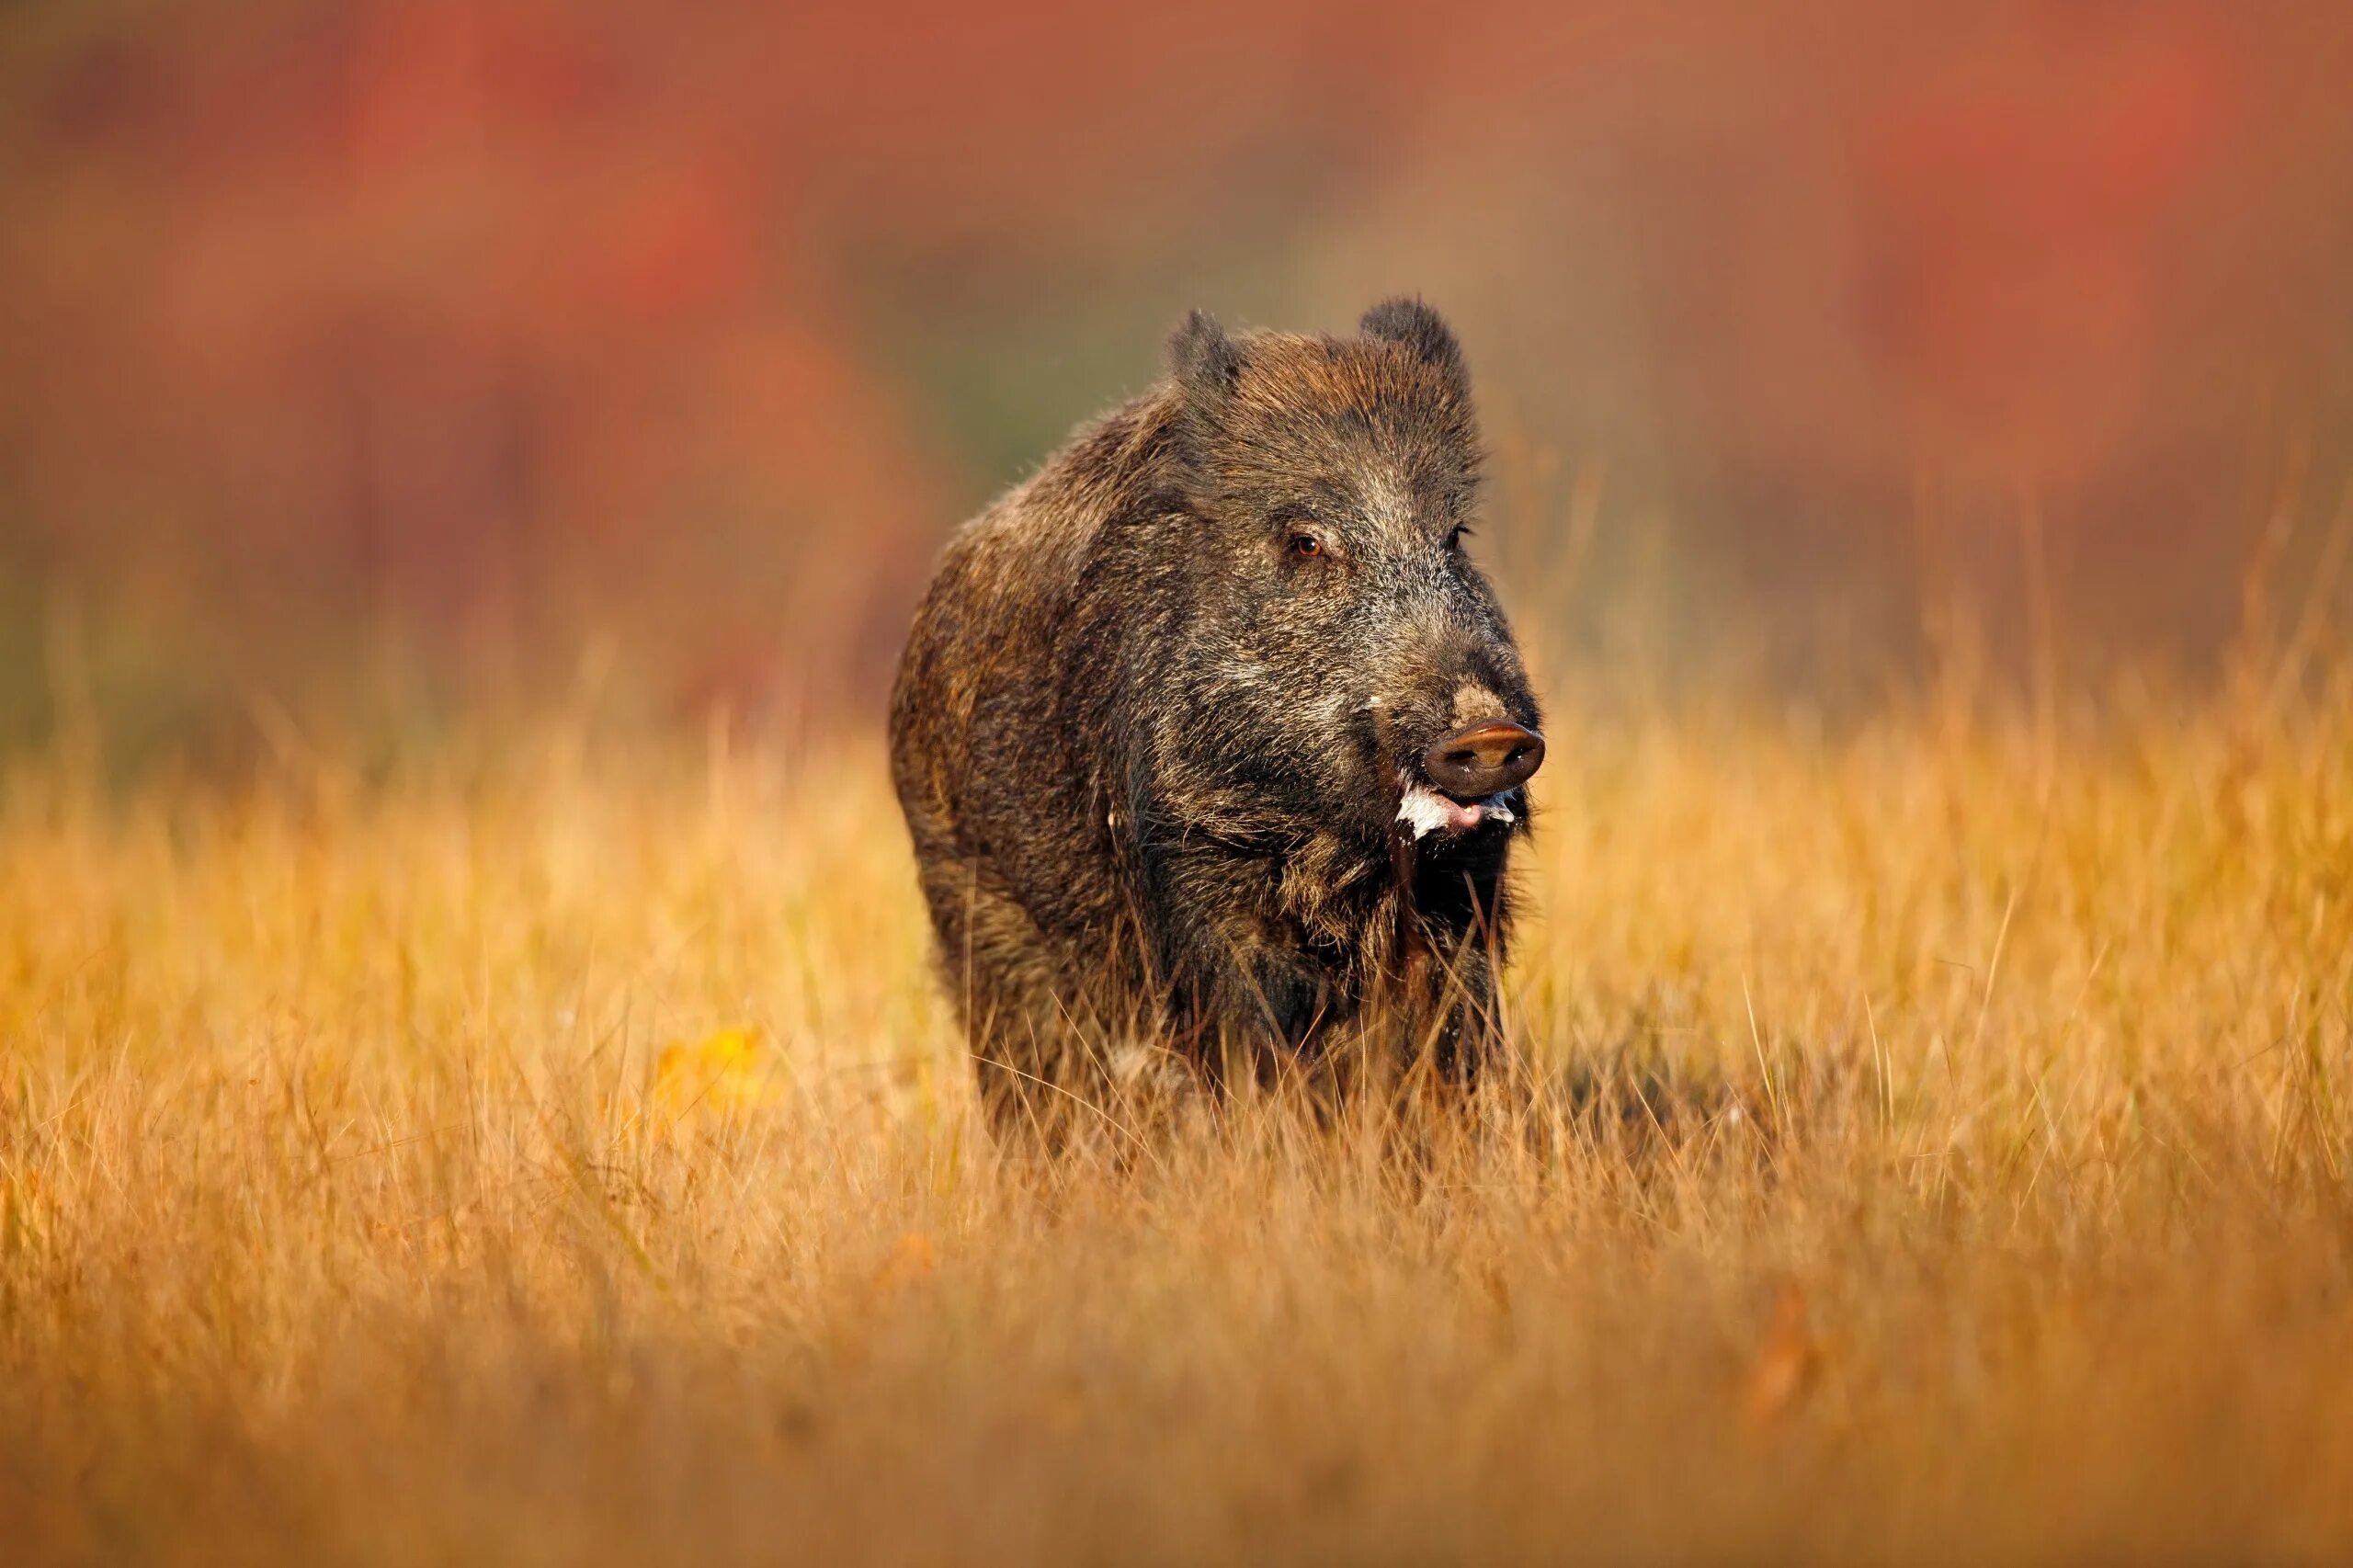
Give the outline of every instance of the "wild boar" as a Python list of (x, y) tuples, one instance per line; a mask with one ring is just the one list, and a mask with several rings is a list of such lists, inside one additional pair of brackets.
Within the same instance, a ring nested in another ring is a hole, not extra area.
[(1482, 458), (1466, 366), (1454, 334), (1428, 305), (1401, 298), (1374, 306), (1351, 337), (1226, 330), (1196, 311), (1170, 336), (1165, 379), (1097, 421), (954, 536), (916, 616), (892, 699), (890, 750), (948, 989), (961, 1017), (986, 1108), (1001, 1132), (1054, 1129), (1107, 1100), (1134, 1062), (1175, 1064), (1219, 1089), (1351, 1053), (1434, 1068), (1433, 1082), (1461, 1081), (1497, 1046), (1495, 986), (1513, 914), (1506, 862), (1530, 819), (1526, 784), (1545, 756), (1537, 705), (1505, 614), (1464, 542), (1476, 514)]

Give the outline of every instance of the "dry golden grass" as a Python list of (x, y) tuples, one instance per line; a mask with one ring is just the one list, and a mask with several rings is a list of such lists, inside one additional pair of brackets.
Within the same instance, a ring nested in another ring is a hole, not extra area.
[(2353, 681), (2303, 700), (2116, 699), (2041, 725), (1936, 705), (1832, 738), (1754, 715), (1607, 718), (1558, 702), (1513, 1020), (1532, 1061), (1418, 1162), (1261, 1104), (1130, 1150), (1040, 1169), (1000, 1159), (978, 1131), (877, 755), (627, 744), (566, 722), (366, 778), (292, 755), (238, 788), (159, 782), (108, 799), (64, 751), (8, 777), (0, 824), (0, 1526), (15, 1561), (532, 1562), (2324, 1561), (2353, 1554)]

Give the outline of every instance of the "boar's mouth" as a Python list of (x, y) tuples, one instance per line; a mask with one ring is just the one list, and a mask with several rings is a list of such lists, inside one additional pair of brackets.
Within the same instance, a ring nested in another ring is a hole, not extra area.
[(1542, 765), (1544, 739), (1531, 729), (1501, 717), (1475, 722), (1426, 744), (1402, 744), (1387, 704), (1377, 695), (1363, 704), (1372, 720), (1376, 754), (1383, 769), (1395, 780), (1397, 806), (1392, 822), (1395, 842), (1417, 844), (1434, 834), (1449, 839), (1493, 825), (1507, 832), (1518, 824), (1525, 810), (1520, 786)]
[(1415, 778), (1402, 778), (1400, 801), (1395, 819), (1417, 841), (1435, 833), (1450, 837), (1491, 824), (1507, 827), (1518, 822), (1519, 794), (1516, 787), (1483, 798), (1461, 799)]

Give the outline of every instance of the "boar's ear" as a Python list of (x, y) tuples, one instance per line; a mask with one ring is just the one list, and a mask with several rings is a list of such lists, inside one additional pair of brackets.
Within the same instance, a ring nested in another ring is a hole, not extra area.
[(1360, 321), (1360, 331), (1367, 336), (1400, 344), (1438, 369), (1461, 389), (1468, 381), (1460, 346), (1451, 330), (1434, 309), (1417, 298), (1397, 297), (1380, 302), (1370, 309)]
[(1237, 384), (1242, 368), (1242, 353), (1217, 321), (1204, 311), (1191, 310), (1169, 336), (1167, 353), (1170, 372), (1187, 403), (1199, 410), (1211, 408), (1222, 402)]

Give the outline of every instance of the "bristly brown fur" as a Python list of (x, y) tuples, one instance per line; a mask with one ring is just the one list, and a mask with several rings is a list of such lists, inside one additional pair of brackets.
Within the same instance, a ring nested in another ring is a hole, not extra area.
[(1265, 1079), (1348, 1042), (1393, 1063), (1425, 1053), (1461, 1074), (1494, 1048), (1493, 986), (1510, 916), (1504, 874), (1515, 823), (1415, 842), (1395, 822), (1408, 757), (1465, 721), (1498, 716), (1534, 727), (1539, 717), (1515, 643), (1490, 586), (1460, 546), (1476, 496), (1480, 455), (1467, 371), (1453, 334), (1427, 304), (1398, 299), (1374, 307), (1352, 338), (1225, 330), (1196, 311), (1171, 335), (1167, 380), (1076, 434), (1042, 469), (958, 532), (917, 614), (892, 700), (892, 759), (949, 983), (999, 1127), (1051, 1126), (1108, 1091), (1122, 1060), (1182, 1061), (1219, 1084), (1236, 1072)]

